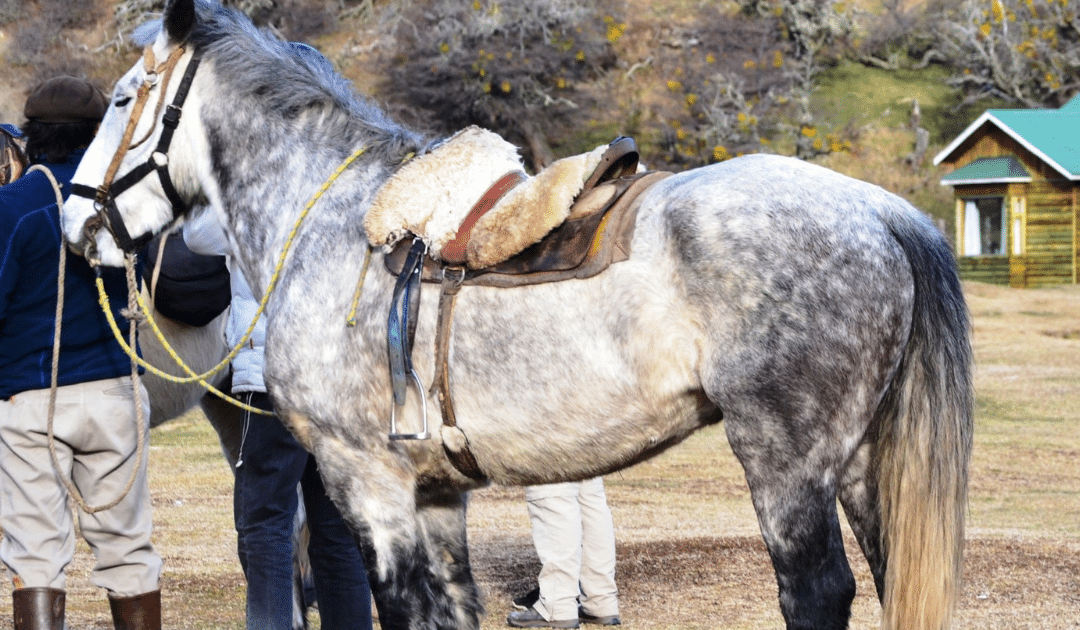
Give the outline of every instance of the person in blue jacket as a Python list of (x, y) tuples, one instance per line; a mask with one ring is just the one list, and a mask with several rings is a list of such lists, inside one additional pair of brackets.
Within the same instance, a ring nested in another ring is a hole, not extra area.
[[(78, 512), (79, 529), (96, 557), (91, 581), (107, 591), (115, 627), (119, 630), (159, 630), (161, 625), (159, 580), (162, 562), (151, 542), (151, 500), (146, 473), (146, 449), (137, 449), (138, 432), (148, 433), (147, 424), (137, 425), (136, 400), (142, 403), (144, 421), (150, 414), (145, 390), (135, 399), (129, 358), (119, 345), (99, 305), (94, 272), (84, 258), (69, 254), (64, 271), (64, 296), (52, 441), (47, 437), (61, 238), (58, 204), (52, 183), (43, 172), (31, 170), (0, 189), (0, 524), (3, 530), (0, 556), (13, 582), (14, 630), (58, 629), (64, 627), (65, 570), (74, 555), (75, 533), (68, 493), (60, 478), (68, 477), (89, 505), (104, 505), (123, 495), (118, 505), (95, 513)], [(25, 102), (23, 131), (30, 163), (46, 166), (61, 186), (62, 196), (67, 197), (72, 176), (108, 105), (104, 95), (88, 81), (60, 76), (37, 85)], [(123, 269), (102, 271), (114, 316), (125, 336), (130, 323), (119, 314), (128, 302)], [(49, 448), (54, 446), (60, 469), (55, 469)], [(124, 493), (134, 468), (134, 485)]]

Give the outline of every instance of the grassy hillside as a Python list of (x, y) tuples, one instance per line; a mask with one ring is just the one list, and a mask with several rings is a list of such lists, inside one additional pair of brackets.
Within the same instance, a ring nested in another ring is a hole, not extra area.
[[(938, 184), (944, 172), (928, 164), (933, 155), (982, 111), (961, 106), (957, 92), (945, 84), (945, 71), (935, 65), (919, 71), (888, 71), (846, 61), (821, 73), (810, 103), (816, 122), (823, 132), (846, 140), (834, 154), (813, 158), (821, 164), (880, 185), (903, 196), (938, 219), (948, 230), (952, 224), (951, 190)], [(620, 64), (589, 88), (598, 105), (588, 105), (580, 124), (566, 127), (549, 139), (558, 157), (584, 151), (623, 133), (636, 136), (647, 164), (667, 164), (662, 142), (671, 108), (670, 86), (690, 52), (703, 58), (709, 50), (687, 51), (683, 43), (706, 5), (694, 0), (668, 0), (661, 2), (618, 0), (612, 6), (621, 7), (625, 32), (615, 45)], [(65, 73), (84, 74), (105, 90), (137, 59), (137, 51), (123, 49), (113, 14), (122, 0), (92, 0), (82, 4), (82, 16), (75, 22), (63, 0), (0, 0), (0, 17), (13, 20), (0, 27), (0, 99), (0, 121), (21, 122), (21, 106), (30, 87), (42, 78)], [(378, 65), (392, 48), (388, 20), (362, 8), (393, 6), (387, 2), (348, 2), (355, 9), (330, 23), (328, 29), (309, 37), (361, 91), (395, 110), (409, 105), (394, 102), (380, 92), (383, 78)], [(930, 133), (930, 144), (921, 168), (912, 168), (903, 160), (914, 148), (914, 133), (907, 125), (915, 99), (922, 109), (922, 124)], [(782, 140), (763, 148), (779, 153), (794, 154), (794, 141)], [(877, 2), (867, 0), (853, 3), (870, 16), (881, 10)], [(315, 3), (298, 0), (291, 3), (293, 15), (306, 15), (304, 8)], [(796, 121), (768, 121), (774, 124), (784, 123), (797, 130)], [(702, 152), (711, 152), (711, 143)]]
[[(949, 231), (954, 221), (952, 188), (939, 184), (946, 171), (932, 165), (932, 158), (981, 113), (982, 109), (963, 105), (959, 92), (945, 84), (946, 71), (937, 65), (921, 70), (886, 70), (846, 61), (823, 72), (812, 102), (813, 109), (837, 129), (845, 129), (855, 138), (851, 150), (818, 158), (819, 163), (849, 175), (872, 182), (903, 196), (936, 219)], [(913, 107), (917, 101), (921, 115), (920, 125), (929, 132), (930, 143), (920, 166), (916, 167), (904, 161), (915, 150), (915, 134), (911, 126)]]

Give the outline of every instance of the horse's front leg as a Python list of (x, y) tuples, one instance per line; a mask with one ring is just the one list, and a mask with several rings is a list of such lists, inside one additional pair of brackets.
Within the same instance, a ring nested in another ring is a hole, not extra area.
[(383, 630), (475, 630), (479, 628), (480, 605), (468, 562), (463, 496), (446, 493), (417, 499), (416, 480), (412, 462), (405, 450), (386, 447), (383, 436), (362, 447), (348, 443), (333, 434), (318, 431), (302, 417), (292, 414), (288, 420), (315, 455), (328, 493), (355, 534), (364, 552), (369, 578)]
[(440, 617), (455, 619), (455, 628), (478, 628), (482, 611), (479, 591), (472, 574), (467, 543), (467, 529), (466, 514), (467, 494), (445, 489), (438, 492), (420, 492), (418, 514), (431, 561), (430, 570), (439, 575), (446, 585), (450, 609), (439, 613)]

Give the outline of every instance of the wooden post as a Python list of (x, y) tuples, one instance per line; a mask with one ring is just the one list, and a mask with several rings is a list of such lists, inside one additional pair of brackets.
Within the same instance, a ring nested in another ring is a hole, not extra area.
[(963, 198), (955, 197), (955, 209), (956, 230), (955, 235), (956, 247), (955, 251), (957, 256), (964, 256), (968, 254), (964, 248), (964, 231), (965, 229), (964, 204)]

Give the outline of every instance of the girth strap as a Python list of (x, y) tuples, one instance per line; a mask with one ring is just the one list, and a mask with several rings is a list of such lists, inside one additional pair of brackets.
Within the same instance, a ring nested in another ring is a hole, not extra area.
[(445, 267), (443, 271), (440, 295), (435, 354), (436, 364), (436, 376), (429, 393), (439, 400), (443, 426), (440, 430), (444, 452), (456, 469), (464, 475), (475, 480), (482, 480), (486, 479), (470, 449), (467, 437), (461, 429), (457, 427), (450, 389), (450, 379), (448, 361), (448, 355), (452, 332), (453, 312), (457, 294), (460, 290), (464, 276), (464, 269), (460, 267)]

